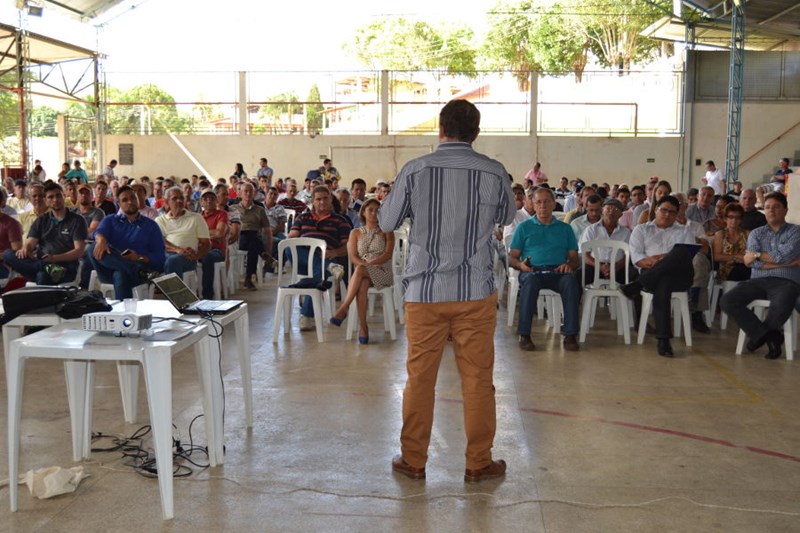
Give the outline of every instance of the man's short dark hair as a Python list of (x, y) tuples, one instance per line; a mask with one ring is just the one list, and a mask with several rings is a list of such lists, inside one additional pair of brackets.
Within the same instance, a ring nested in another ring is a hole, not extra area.
[(602, 195), (597, 194), (593, 194), (585, 200), (585, 204), (593, 204), (602, 203), (603, 199)]
[(670, 195), (666, 195), (659, 199), (656, 203), (656, 208), (665, 203), (669, 203), (677, 209), (680, 209), (680, 201), (675, 197)]
[(201, 179), (199, 182), (199, 186), (204, 188), (206, 187), (210, 187), (211, 185), (209, 181), (205, 179)]
[(631, 189), (631, 194), (632, 192), (637, 190), (643, 192), (641, 193), (646, 193), (645, 187), (642, 185), (634, 185)]
[(536, 196), (534, 195), (541, 192), (548, 194), (553, 202), (555, 202), (555, 195), (553, 191), (550, 189), (551, 188), (538, 186), (533, 189), (532, 196)]
[(44, 193), (45, 195), (50, 191), (57, 190), (62, 192), (63, 194), (63, 189), (61, 185), (55, 182), (50, 181), (50, 182), (45, 184), (43, 188)]
[(789, 158), (785, 157), (781, 159), (781, 161), (788, 165), (790, 165), (790, 161)]
[(766, 204), (766, 201), (771, 199), (777, 201), (781, 203), (783, 207), (788, 209), (788, 204), (786, 196), (780, 192), (773, 192), (768, 194), (764, 198), (764, 204)]
[(117, 195), (118, 199), (124, 192), (131, 192), (135, 194), (135, 190), (131, 186), (125, 185), (118, 188)]
[(713, 160), (708, 160), (706, 163), (707, 167), (708, 165), (715, 166), (716, 166)]
[(687, 196), (696, 196), (699, 194), (699, 190), (696, 188), (690, 188), (687, 192)]
[(366, 187), (366, 181), (360, 178), (357, 178), (353, 180), (352, 179), (351, 188), (356, 185), (358, 184), (363, 185)]
[(480, 120), (480, 113), (476, 106), (467, 100), (459, 99), (448, 102), (442, 109), (439, 115), (439, 122), (444, 136), (464, 142), (472, 143), (477, 137), (479, 132)]
[(327, 186), (323, 185), (316, 185), (312, 190), (312, 199), (316, 193), (324, 193), (330, 195), (328, 196), (332, 196), (330, 190)]

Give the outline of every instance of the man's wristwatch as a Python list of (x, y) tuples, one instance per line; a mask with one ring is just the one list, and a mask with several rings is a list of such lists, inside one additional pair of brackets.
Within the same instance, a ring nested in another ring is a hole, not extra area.
[(753, 252), (754, 256), (754, 258), (756, 261), (760, 261), (761, 260), (762, 252)]

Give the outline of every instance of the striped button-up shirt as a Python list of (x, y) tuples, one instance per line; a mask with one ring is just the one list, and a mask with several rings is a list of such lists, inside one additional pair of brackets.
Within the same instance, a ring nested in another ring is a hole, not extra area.
[[(747, 243), (747, 252), (764, 252), (768, 254), (774, 263), (781, 264), (788, 264), (800, 257), (800, 225), (784, 223), (777, 232), (772, 230), (769, 225), (759, 227), (750, 232)], [(800, 267), (796, 266), (768, 269), (763, 269), (764, 262), (757, 261), (752, 264), (751, 278), (766, 277), (779, 277), (789, 279), (800, 285)]]
[(493, 231), (498, 224), (506, 225), (512, 221), (516, 210), (509, 177), (502, 164), (473, 150), (470, 144), (461, 142), (444, 142), (439, 144), (437, 150), (407, 163), (396, 178), (392, 191), (384, 201), (379, 211), (380, 228), (387, 232), (397, 229), (406, 217), (410, 217), (409, 257), (403, 282), (405, 301), (426, 303), (479, 300), (486, 298), (495, 292), (493, 272)]

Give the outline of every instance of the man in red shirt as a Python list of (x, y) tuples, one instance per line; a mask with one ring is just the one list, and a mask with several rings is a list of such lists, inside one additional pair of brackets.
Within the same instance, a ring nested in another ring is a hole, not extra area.
[[(6, 278), (10, 275), (10, 270), (2, 261), (2, 254), (9, 248), (15, 251), (19, 250), (22, 246), (22, 228), (20, 223), (14, 218), (6, 214), (0, 210), (0, 278)], [(5, 205), (6, 194), (4, 190), (0, 192), (0, 205)]]
[(213, 191), (208, 190), (201, 195), (202, 216), (208, 227), (211, 240), (211, 250), (200, 259), (203, 273), (202, 278), (202, 295), (204, 299), (213, 299), (214, 264), (225, 260), (227, 247), (227, 236), (229, 229), (227, 212), (217, 208), (217, 196)]

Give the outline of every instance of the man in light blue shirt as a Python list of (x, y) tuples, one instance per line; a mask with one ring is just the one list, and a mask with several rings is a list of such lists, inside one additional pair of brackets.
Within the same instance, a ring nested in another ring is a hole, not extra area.
[(403, 398), (403, 424), (401, 432), (401, 454), (393, 457), (392, 470), (413, 479), (424, 479), (433, 419), (436, 378), (444, 347), (450, 335), (461, 376), (464, 405), (464, 425), (467, 439), (465, 481), (474, 482), (505, 476), (506, 462), (492, 459), (492, 448), (496, 427), (495, 396), (493, 382), (494, 347), (497, 301), (493, 272), (494, 250), (492, 241), (496, 225), (510, 223), (516, 211), (509, 177), (502, 164), (473, 150), (472, 144), (479, 134), (480, 111), (467, 100), (453, 100), (442, 108), (439, 118), (439, 144), (436, 151), (413, 160), (404, 166), (379, 211), (379, 221), (382, 232), (395, 231), (410, 217), (409, 257), (403, 282), (408, 350), (407, 366), (408, 376)]
[[(749, 351), (755, 351), (766, 343), (769, 349), (766, 358), (775, 360), (781, 356), (781, 346), (784, 339), (782, 329), (785, 322), (791, 316), (800, 292), (800, 226), (786, 222), (788, 204), (785, 196), (778, 191), (765, 196), (764, 208), (767, 224), (753, 230), (748, 237), (747, 250), (744, 256), (744, 264), (752, 268), (751, 279), (740, 283), (732, 290), (724, 294), (720, 302), (722, 310), (732, 317), (751, 340), (746, 344)], [(761, 321), (747, 305), (755, 299), (768, 299), (770, 303), (766, 318)]]

